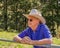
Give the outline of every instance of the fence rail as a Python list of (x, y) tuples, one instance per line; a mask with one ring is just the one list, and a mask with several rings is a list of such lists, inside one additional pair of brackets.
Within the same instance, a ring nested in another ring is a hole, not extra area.
[[(36, 46), (41, 46), (49, 48), (60, 48), (60, 45), (50, 44), (46, 45), (38, 45)], [(0, 41), (9, 42), (11, 42), (18, 43), (16, 42), (15, 41), (6, 39), (0, 38)]]

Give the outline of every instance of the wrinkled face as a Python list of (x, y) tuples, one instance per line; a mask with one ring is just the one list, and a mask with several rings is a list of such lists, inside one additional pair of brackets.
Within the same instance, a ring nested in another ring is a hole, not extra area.
[(37, 25), (40, 21), (40, 20), (32, 16), (29, 16), (28, 19), (28, 25), (29, 27), (33, 27)]

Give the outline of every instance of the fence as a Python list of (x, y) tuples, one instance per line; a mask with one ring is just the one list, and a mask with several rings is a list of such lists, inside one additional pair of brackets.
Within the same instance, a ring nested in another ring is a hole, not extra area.
[[(50, 44), (46, 45), (39, 45), (37, 46), (41, 46), (49, 48), (60, 48), (60, 45)], [(9, 40), (0, 38), (0, 41), (11, 42), (18, 43), (12, 40)]]

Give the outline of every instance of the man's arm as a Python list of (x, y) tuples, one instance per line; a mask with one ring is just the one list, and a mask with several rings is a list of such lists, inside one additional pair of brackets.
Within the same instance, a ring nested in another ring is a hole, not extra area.
[(49, 39), (45, 38), (47, 39), (37, 40), (32, 40), (31, 46), (32, 45), (43, 45), (48, 44), (52, 44), (52, 39)]
[(43, 45), (48, 44), (52, 44), (52, 39), (50, 38), (49, 40), (48, 38), (40, 40), (32, 40), (28, 37), (27, 36), (23, 38), (16, 36), (14, 37), (14, 41), (15, 41), (19, 43), (32, 45)]
[(52, 44), (52, 39), (50, 38), (48, 38), (40, 40), (31, 40), (29, 37), (25, 36), (22, 40), (23, 43), (31, 45), (43, 45), (48, 44)]
[(18, 37), (20, 36), (16, 36), (12, 39), (15, 41), (21, 43), (22, 38)]
[[(30, 41), (30, 38), (26, 36), (24, 38), (18, 37), (20, 36), (15, 36), (13, 40), (16, 42), (24, 44), (30, 44), (28, 42)], [(26, 42), (28, 38), (29, 41), (27, 42)]]

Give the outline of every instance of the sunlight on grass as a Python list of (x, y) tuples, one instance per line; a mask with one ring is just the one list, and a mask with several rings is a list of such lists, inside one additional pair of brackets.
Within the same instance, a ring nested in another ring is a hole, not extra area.
[(54, 38), (53, 39), (53, 43), (59, 45), (60, 45), (60, 39)]
[[(0, 41), (0, 48), (32, 48), (32, 46), (30, 45), (22, 44), (16, 43), (6, 42)], [(13, 40), (13, 37), (19, 33), (10, 32), (2, 31), (4, 32), (0, 32), (0, 38), (5, 38), (6, 39)]]
[[(6, 42), (0, 41), (0, 48), (34, 48), (30, 45), (22, 44), (16, 43)], [(6, 39), (13, 40), (13, 37), (19, 33), (11, 32), (3, 31), (1, 32), (0, 33), (0, 38), (5, 38)], [(60, 39), (54, 38), (53, 39), (53, 43), (56, 44), (60, 45)]]

